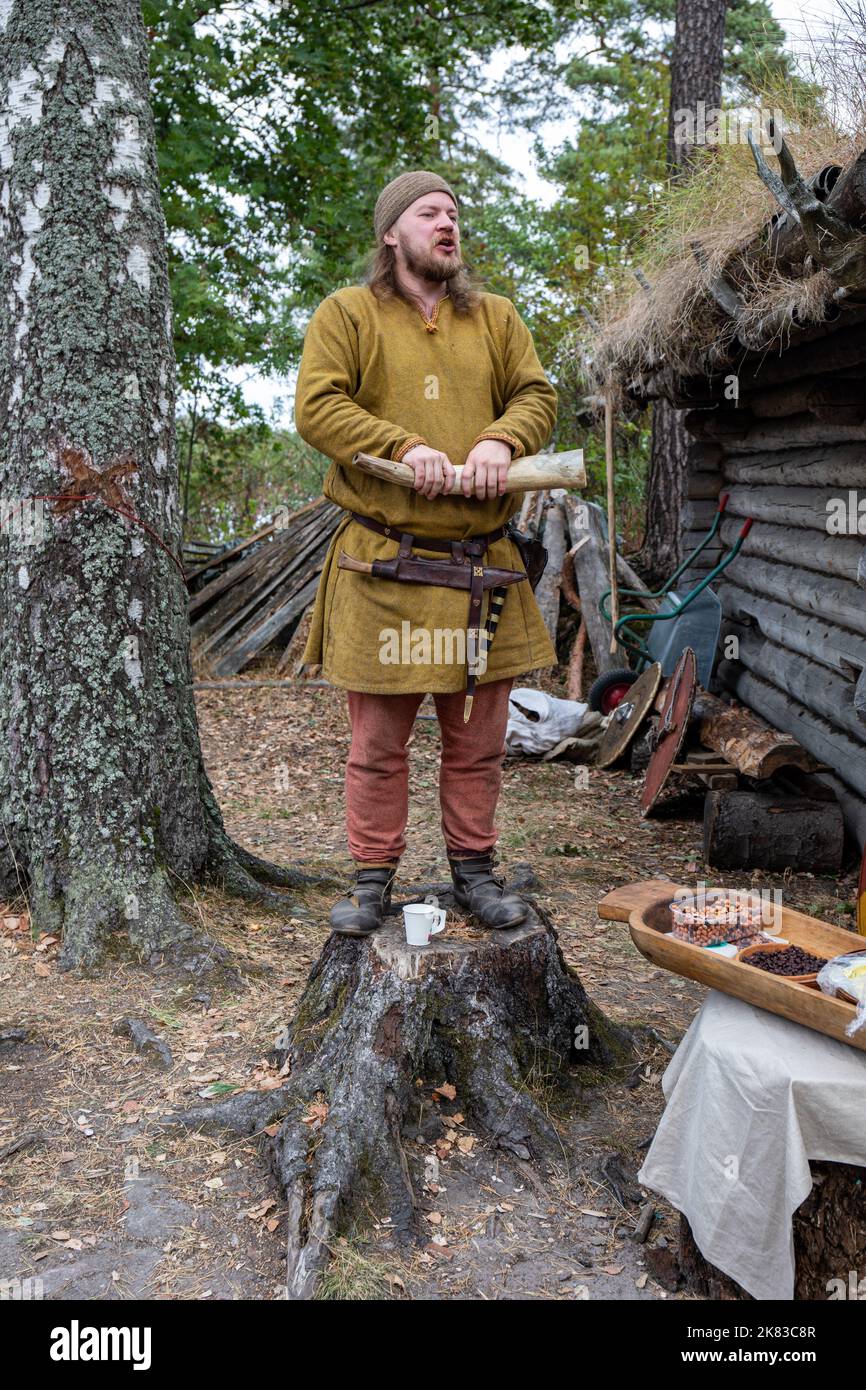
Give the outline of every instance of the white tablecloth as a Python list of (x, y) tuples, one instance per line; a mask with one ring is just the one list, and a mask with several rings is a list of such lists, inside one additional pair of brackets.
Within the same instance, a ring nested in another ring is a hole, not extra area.
[(638, 1178), (643, 1185), (662, 1194), (686, 1216), (703, 1256), (759, 1299), (793, 1299), (794, 1283), (792, 1215), (811, 1190), (809, 1159), (866, 1165), (866, 1053), (717, 991), (711, 991), (667, 1068), (662, 1081), (667, 1106)]

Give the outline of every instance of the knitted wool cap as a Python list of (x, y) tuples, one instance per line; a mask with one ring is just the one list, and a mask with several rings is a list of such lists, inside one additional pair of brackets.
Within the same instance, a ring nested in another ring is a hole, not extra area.
[(444, 179), (432, 172), (420, 170), (404, 173), (391, 181), (383, 190), (377, 200), (374, 213), (374, 230), (377, 241), (381, 241), (384, 234), (411, 204), (426, 193), (440, 191), (449, 194), (457, 204), (457, 197)]

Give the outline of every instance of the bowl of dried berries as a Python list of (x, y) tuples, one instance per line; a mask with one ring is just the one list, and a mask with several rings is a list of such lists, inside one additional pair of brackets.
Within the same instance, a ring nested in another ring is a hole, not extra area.
[(735, 960), (775, 975), (792, 979), (801, 984), (814, 984), (820, 969), (826, 964), (828, 957), (819, 957), (802, 947), (785, 943), (766, 942), (754, 944), (739, 951)]

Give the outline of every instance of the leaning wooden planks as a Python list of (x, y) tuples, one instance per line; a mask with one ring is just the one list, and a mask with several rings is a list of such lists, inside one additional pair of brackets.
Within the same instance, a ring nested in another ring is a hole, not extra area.
[(314, 599), (324, 558), (342, 513), (340, 508), (323, 498), (300, 509), (283, 527), (273, 528), (254, 552), (239, 559), (191, 599), (192, 637), (196, 657), (205, 658), (216, 676), (235, 675), (276, 638), (284, 638)]

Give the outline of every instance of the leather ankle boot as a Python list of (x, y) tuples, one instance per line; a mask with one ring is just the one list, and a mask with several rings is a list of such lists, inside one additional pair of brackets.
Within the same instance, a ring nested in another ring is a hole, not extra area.
[(385, 914), (391, 903), (391, 891), (397, 867), (360, 867), (356, 872), (355, 881), (346, 898), (342, 899), (331, 909), (330, 918), (332, 930), (337, 933), (355, 936), (366, 936), (382, 926)]
[(493, 868), (497, 862), (492, 850), (471, 856), (455, 858), (448, 856), (454, 888), (455, 902), (468, 910), (485, 926), (492, 929), (510, 928), (520, 924), (529, 914), (529, 904), (517, 894), (505, 891), (503, 879), (494, 875)]

